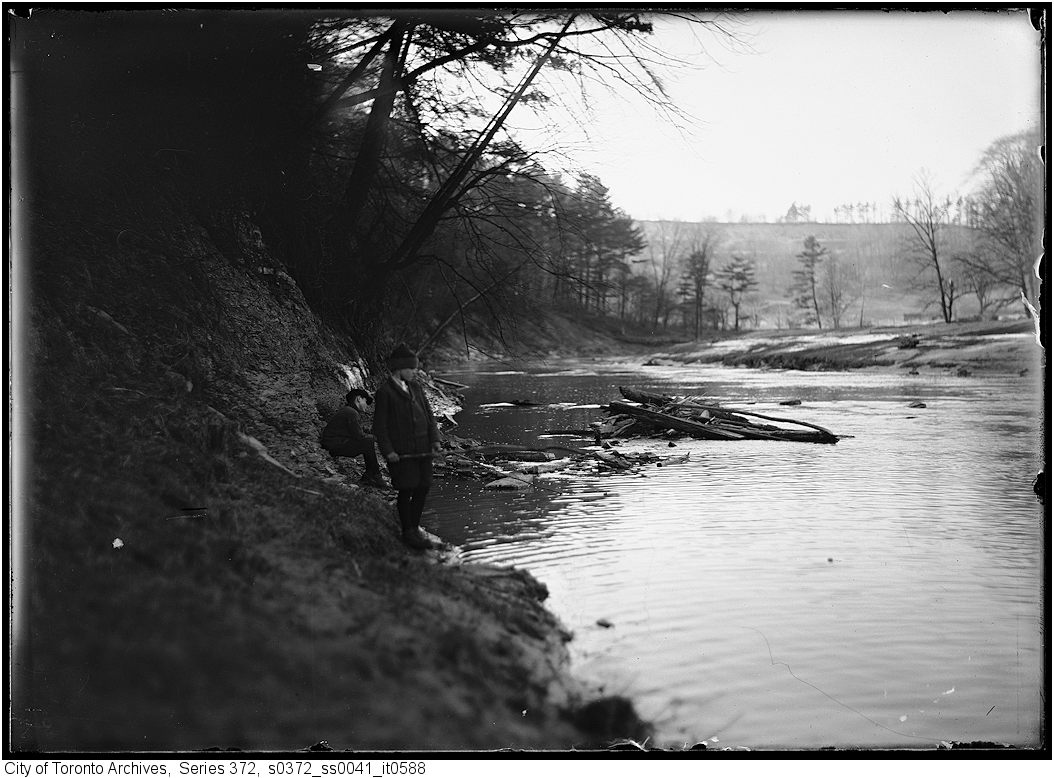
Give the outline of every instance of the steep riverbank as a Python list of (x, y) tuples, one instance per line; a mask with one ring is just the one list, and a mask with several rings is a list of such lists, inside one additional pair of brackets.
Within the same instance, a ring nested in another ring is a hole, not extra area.
[[(247, 219), (235, 216), (225, 244), (193, 217), (193, 208), (128, 180), (89, 203), (43, 202), (25, 225), (30, 250), (18, 258), (26, 316), (16, 321), (15, 342), (24, 345), (15, 378), (15, 627), (11, 748), (20, 753), (194, 751), (213, 748), (271, 752), (311, 748), (366, 751), (588, 748), (646, 735), (646, 729), (619, 700), (599, 701), (575, 683), (568, 663), (567, 632), (545, 607), (546, 587), (524, 571), (445, 563), (439, 556), (410, 553), (399, 541), (390, 495), (357, 487), (355, 466), (333, 461), (317, 444), (318, 433), (348, 387), (375, 381), (352, 343), (323, 325)], [(440, 414), (455, 410), (449, 399), (432, 395)], [(125, 227), (134, 211), (137, 229)]]

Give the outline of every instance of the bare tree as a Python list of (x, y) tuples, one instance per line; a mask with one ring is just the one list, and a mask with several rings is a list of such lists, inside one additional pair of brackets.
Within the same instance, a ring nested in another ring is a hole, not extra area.
[(1017, 298), (1019, 293), (1034, 304), (1038, 301), (1037, 279), (1034, 266), (1042, 252), (1044, 187), (1041, 153), (1042, 140), (1037, 131), (1019, 133), (996, 140), (985, 152), (976, 168), (982, 179), (981, 188), (971, 200), (975, 213), (974, 224), (979, 230), (979, 250), (964, 256), (962, 262), (968, 266), (974, 281), (986, 273), (990, 278), (990, 285), (1004, 285), (1015, 289), (1013, 297)]
[(723, 237), (716, 225), (700, 225), (694, 237), (689, 240), (689, 253), (685, 262), (685, 282), (689, 292), (692, 308), (694, 337), (697, 341), (701, 334), (705, 293), (708, 282), (711, 277), (711, 267), (718, 247)]
[(894, 213), (910, 227), (907, 243), (907, 251), (922, 272), (933, 273), (943, 319), (947, 323), (954, 321), (954, 303), (962, 294), (961, 288), (957, 289), (951, 265), (951, 258), (946, 251), (945, 230), (947, 226), (950, 201), (942, 200), (935, 195), (931, 178), (927, 173), (923, 172), (916, 177), (914, 199), (909, 201), (897, 196), (893, 202)]
[(652, 324), (657, 327), (662, 322), (668, 320), (673, 305), (671, 283), (677, 276), (688, 236), (687, 225), (680, 221), (662, 221), (654, 224), (654, 229), (649, 231), (646, 256), (644, 257), (645, 273), (652, 283), (654, 294)]
[(831, 319), (832, 327), (838, 330), (842, 325), (842, 319), (847, 310), (856, 301), (856, 294), (852, 291), (856, 286), (854, 272), (840, 263), (837, 257), (832, 255), (824, 264), (821, 273), (821, 287), (824, 300), (824, 305)]
[[(863, 327), (865, 323), (865, 310), (868, 298), (869, 286), (872, 276), (876, 271), (880, 272), (879, 261), (881, 254), (879, 243), (876, 239), (874, 228), (868, 227), (851, 244), (852, 254), (855, 267), (856, 297), (859, 301), (859, 326)], [(872, 203), (871, 208), (872, 213), (876, 212), (876, 206)]]
[(962, 276), (966, 290), (973, 294), (977, 301), (979, 310), (979, 316), (984, 320), (990, 308), (997, 309), (1011, 300), (1017, 298), (1016, 293), (1009, 298), (998, 294), (998, 283), (986, 269), (986, 263), (982, 261), (976, 261), (971, 257), (963, 257), (963, 263)]

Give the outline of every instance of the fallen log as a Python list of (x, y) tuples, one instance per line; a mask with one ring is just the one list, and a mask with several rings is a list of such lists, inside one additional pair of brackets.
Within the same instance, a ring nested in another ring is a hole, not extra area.
[(625, 456), (613, 451), (602, 451), (595, 454), (596, 458), (608, 465), (621, 470), (626, 470), (631, 468), (632, 464)]
[(484, 456), (502, 456), (527, 452), (567, 452), (583, 456), (591, 456), (592, 452), (580, 448), (557, 445), (529, 448), (504, 444), (489, 444), (475, 446), (464, 451), (477, 453)]
[(522, 450), (508, 452), (502, 455), (503, 459), (522, 462), (543, 462), (555, 460), (556, 456), (552, 452), (546, 451)]
[(625, 387), (619, 386), (619, 393), (626, 399), (632, 402), (660, 406), (664, 406), (674, 401), (674, 398), (667, 396), (644, 392)]
[(569, 459), (562, 459), (553, 461), (532, 463), (524, 463), (516, 466), (516, 470), (521, 473), (530, 474), (539, 474), (557, 472), (566, 469), (572, 465), (573, 461)]
[[(733, 411), (711, 403), (703, 403), (689, 397), (680, 399), (668, 396), (651, 393), (620, 386), (619, 391), (625, 398), (634, 402), (656, 405), (667, 411), (677, 408), (693, 409), (705, 411), (711, 416), (721, 420), (749, 426), (749, 430), (741, 430), (737, 425), (737, 431), (744, 431), (748, 436), (760, 439), (782, 439), (829, 443), (836, 443), (839, 437), (823, 427), (798, 420), (771, 416), (754, 412), (738, 410)], [(757, 425), (745, 418), (747, 416), (759, 418), (774, 422), (801, 426), (817, 431), (820, 435), (765, 426), (759, 430)]]
[[(666, 413), (682, 407), (693, 407), (691, 398), (678, 399), (673, 397), (643, 392), (619, 386), (620, 393), (627, 399), (633, 402), (662, 407)], [(720, 419), (738, 422), (747, 425), (752, 425), (752, 422), (733, 412), (722, 409), (716, 406), (705, 406), (711, 415)]]
[(663, 429), (671, 429), (688, 433), (694, 436), (711, 439), (721, 439), (736, 440), (745, 438), (742, 434), (719, 428), (712, 424), (706, 424), (689, 420), (670, 414), (663, 413), (645, 408), (616, 401), (609, 404), (609, 408), (612, 412), (633, 417), (643, 420)]
[[(712, 418), (743, 425), (757, 426), (747, 419), (742, 415), (716, 407), (707, 406), (704, 410), (708, 418)], [(697, 409), (693, 404), (692, 406), (690, 399), (687, 398), (674, 404), (666, 409), (671, 411), (682, 408), (686, 408), (690, 410)]]
[(468, 389), (470, 386), (438, 377), (433, 375), (431, 379), (434, 383), (438, 383), (456, 389)]
[(780, 423), (795, 424), (813, 429), (831, 438), (831, 442), (837, 441), (837, 436), (830, 431), (820, 426), (796, 420), (770, 416), (763, 414), (738, 410), (733, 414), (723, 408), (691, 401), (686, 401), (680, 404), (680, 407), (693, 408), (707, 411), (714, 414), (738, 415), (743, 416), (750, 416)]

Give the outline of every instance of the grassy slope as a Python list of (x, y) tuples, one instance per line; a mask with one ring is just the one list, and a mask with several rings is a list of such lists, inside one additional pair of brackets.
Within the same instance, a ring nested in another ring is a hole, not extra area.
[(347, 485), (315, 442), (324, 417), (343, 396), (342, 365), (354, 365), (354, 350), (319, 324), (289, 279), (250, 241), (223, 255), (181, 204), (124, 180), (121, 191), (101, 192), (95, 205), (65, 203), (39, 209), (31, 225), (29, 317), (23, 354), (31, 377), (25, 392), (25, 483), (18, 484), (23, 582), (19, 633), (14, 652), (12, 748), (40, 752), (195, 750), (213, 747), (261, 750), (305, 748), (325, 739), (335, 749), (562, 748), (640, 733), (630, 724), (585, 732), (567, 721), (579, 693), (566, 675), (566, 635), (542, 604), (545, 587), (522, 572), (446, 566), (406, 551), (398, 541), (392, 508), (385, 500)]

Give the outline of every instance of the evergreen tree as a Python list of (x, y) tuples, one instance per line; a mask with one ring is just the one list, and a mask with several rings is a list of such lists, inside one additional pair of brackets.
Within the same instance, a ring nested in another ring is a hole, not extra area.
[(814, 235), (810, 235), (805, 238), (803, 251), (796, 255), (801, 266), (798, 270), (793, 271), (794, 282), (790, 291), (794, 296), (793, 301), (796, 307), (805, 312), (807, 323), (815, 322), (818, 328), (822, 330), (822, 322), (818, 291), (818, 267), (828, 252), (827, 248), (822, 246)]
[(717, 280), (718, 287), (727, 293), (734, 310), (734, 329), (738, 331), (740, 322), (740, 308), (742, 304), (744, 295), (758, 286), (755, 276), (754, 265), (752, 261), (734, 254), (732, 260), (724, 265), (715, 275)]

